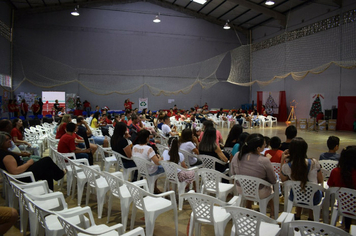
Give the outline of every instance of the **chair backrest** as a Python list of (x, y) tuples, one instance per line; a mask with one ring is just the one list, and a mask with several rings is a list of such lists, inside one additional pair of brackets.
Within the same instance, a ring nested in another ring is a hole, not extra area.
[(88, 166), (84, 165), (80, 165), (81, 169), (82, 168), (85, 175), (88, 181), (88, 184), (92, 187), (98, 188), (97, 187), (96, 176), (100, 175), (101, 174), (92, 168)]
[(281, 172), (281, 164), (280, 163), (276, 163), (272, 162), (271, 164), (272, 164), (274, 172), (280, 176)]
[(225, 206), (227, 204), (226, 203), (214, 197), (206, 195), (207, 194), (193, 193), (185, 193), (180, 196), (186, 199), (187, 199), (191, 206), (194, 216), (195, 219), (201, 222), (207, 223), (209, 224), (213, 224), (214, 220), (214, 213), (213, 215), (215, 205)]
[(164, 150), (168, 150), (169, 148), (166, 143), (166, 145), (160, 144), (156, 144), (156, 146), (158, 149), (161, 155), (162, 155)]
[(217, 162), (217, 158), (216, 158), (212, 156), (199, 154), (198, 157), (198, 158), (202, 160), (203, 166), (203, 168), (211, 169), (215, 169), (215, 163)]
[(343, 216), (351, 218), (356, 219), (356, 200), (355, 202), (356, 196), (356, 190), (347, 188), (340, 188), (336, 193), (336, 198), (338, 201), (338, 213)]
[(189, 161), (189, 157), (197, 157), (197, 155), (195, 154), (190, 153), (185, 150), (181, 149), (179, 149), (179, 152), (183, 154), (184, 156), (184, 161), (189, 169), (191, 167)]
[(232, 149), (234, 148), (230, 147), (224, 147), (224, 151), (227, 152), (231, 157), (232, 153)]
[(220, 172), (213, 169), (202, 168), (197, 171), (198, 175), (200, 175), (202, 179), (205, 189), (212, 191), (216, 191), (217, 194), (219, 191), (219, 183), (221, 183), (221, 179), (224, 177), (229, 178)]
[(154, 165), (154, 164), (142, 158), (133, 156), (132, 158), (136, 165), (140, 174), (144, 176), (149, 176), (148, 166), (150, 165)]
[(164, 136), (166, 135), (162, 133), (159, 134), (160, 140), (162, 145), (168, 146), (168, 137)]
[(117, 170), (124, 169), (124, 166), (122, 161), (122, 157), (123, 155), (115, 151), (112, 151), (113, 155), (115, 156), (117, 160), (117, 166), (118, 164), (117, 169)]
[(242, 175), (234, 175), (236, 176), (232, 176), (240, 185), (242, 190), (242, 194), (246, 199), (251, 200), (256, 200), (258, 201), (260, 199), (259, 194), (259, 187), (261, 184), (266, 186), (270, 186), (272, 185), (268, 182), (262, 179), (250, 176)]
[(111, 191), (113, 195), (118, 197), (121, 198), (121, 189), (125, 182), (124, 180), (121, 172), (119, 172), (121, 175), (121, 179), (120, 177), (116, 175), (112, 175), (111, 173), (104, 171), (99, 173), (107, 180), (105, 181), (107, 181)]
[(235, 226), (235, 233), (238, 235), (251, 235), (260, 236), (259, 231), (261, 223), (262, 222), (270, 223), (273, 224), (277, 224), (277, 221), (274, 220), (262, 213), (249, 209), (241, 207), (233, 206), (227, 206), (225, 207), (226, 211), (230, 213), (232, 217), (234, 228)]
[(165, 171), (166, 177), (170, 182), (174, 182), (175, 183), (179, 182), (178, 175), (178, 169), (182, 169), (183, 168), (179, 165), (173, 162), (167, 161), (160, 161), (160, 163), (164, 169)]
[(320, 160), (319, 162), (323, 169), (325, 169), (329, 171), (331, 171), (335, 168), (337, 167), (338, 163), (338, 161), (330, 160)]
[(289, 182), (285, 184), (288, 184), (293, 190), (294, 197), (293, 200), (294, 204), (296, 204), (306, 206), (310, 206), (310, 207), (314, 206), (313, 201), (314, 196), (315, 194), (318, 190), (323, 191), (323, 187), (317, 184), (309, 182), (306, 183), (304, 190), (301, 187), (301, 182), (299, 181), (287, 181)]
[(293, 221), (286, 223), (284, 223), (288, 225), (288, 235), (295, 235), (295, 231), (297, 231), (298, 235), (307, 236), (312, 236), (316, 235), (323, 236), (329, 235), (328, 236), (334, 235), (335, 236), (351, 236), (351, 235), (343, 230), (331, 225), (318, 222), (314, 221), (304, 221), (298, 220), (300, 221)]
[(136, 207), (137, 208), (145, 211), (145, 203), (143, 198), (149, 193), (140, 187), (135, 185), (130, 182), (126, 181), (125, 183), (132, 197), (134, 203)]

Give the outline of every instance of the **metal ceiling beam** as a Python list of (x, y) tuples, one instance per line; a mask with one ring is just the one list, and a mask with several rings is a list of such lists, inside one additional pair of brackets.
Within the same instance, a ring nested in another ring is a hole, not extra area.
[(286, 27), (286, 17), (285, 15), (281, 13), (270, 9), (259, 5), (249, 1), (245, 0), (229, 0), (230, 2), (235, 3), (248, 8), (259, 13), (269, 16), (279, 21), (280, 25), (284, 28)]
[[(207, 16), (206, 15), (201, 13), (196, 13), (198, 12), (188, 9), (184, 9), (184, 7), (173, 5), (163, 0), (148, 0), (146, 1), (160, 6), (166, 8), (179, 12), (183, 13), (187, 15), (205, 20), (211, 23), (216, 24), (222, 26), (224, 26), (226, 22), (225, 21), (216, 19), (215, 17)], [(249, 31), (245, 28), (235, 25), (232, 26), (238, 31), (242, 33), (248, 38), (249, 36)]]
[(13, 1), (7, 0), (4, 1), (12, 8), (16, 10), (17, 10), (17, 7), (11, 2)]

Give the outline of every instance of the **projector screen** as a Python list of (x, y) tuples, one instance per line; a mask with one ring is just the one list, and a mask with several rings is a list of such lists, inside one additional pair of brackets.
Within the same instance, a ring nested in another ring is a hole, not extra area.
[(54, 113), (52, 111), (53, 105), (55, 102), (55, 100), (58, 100), (60, 107), (65, 107), (65, 92), (51, 91), (42, 91), (43, 112), (43, 115), (45, 115), (49, 114), (54, 115)]

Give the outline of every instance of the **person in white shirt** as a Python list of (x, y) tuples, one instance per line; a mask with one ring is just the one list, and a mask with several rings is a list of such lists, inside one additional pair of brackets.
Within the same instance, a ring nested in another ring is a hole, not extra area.
[(173, 128), (173, 131), (170, 127), (171, 123), (170, 125), (170, 117), (166, 116), (165, 115), (163, 122), (162, 128), (161, 129), (164, 135), (168, 136), (167, 137), (171, 136), (175, 136), (179, 134), (176, 131), (175, 133), (175, 128)]
[[(164, 172), (164, 171), (163, 167), (158, 163), (163, 159), (161, 157), (157, 156), (154, 150), (149, 146), (147, 144), (149, 141), (150, 132), (148, 130), (142, 129), (142, 130), (138, 132), (138, 135), (137, 140), (138, 144), (133, 146), (132, 152), (132, 156), (142, 158), (146, 160), (150, 161), (156, 165), (149, 166), (148, 170), (150, 176), (155, 175), (157, 175)], [(161, 192), (157, 187), (157, 180), (155, 184), (155, 188), (154, 192), (157, 193), (161, 193)]]
[[(189, 153), (199, 155), (198, 145), (199, 145), (198, 139), (194, 136), (192, 130), (188, 128), (182, 131), (181, 136), (179, 140), (179, 148)], [(200, 160), (193, 156), (189, 156), (189, 164), (190, 166), (194, 166), (202, 164), (202, 163)]]
[[(173, 162), (177, 164), (182, 166), (183, 168), (187, 168), (187, 167), (184, 161), (184, 156), (183, 154), (178, 152), (179, 147), (178, 144), (178, 140), (176, 137), (173, 137), (169, 138), (168, 142), (170, 149), (171, 150), (164, 150), (164, 151), (162, 155), (164, 160), (167, 161)], [(182, 171), (181, 169), (177, 169), (178, 173), (178, 178), (180, 182), (186, 182), (189, 184), (193, 182), (195, 178), (195, 172), (191, 170), (186, 170)]]

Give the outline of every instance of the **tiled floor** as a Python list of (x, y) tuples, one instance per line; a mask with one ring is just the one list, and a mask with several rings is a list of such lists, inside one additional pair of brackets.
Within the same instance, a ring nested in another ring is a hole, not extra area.
[[(331, 135), (337, 136), (341, 139), (340, 150), (349, 145), (356, 145), (356, 133), (343, 131), (306, 131), (298, 130), (298, 136), (304, 138), (307, 142), (309, 146), (308, 151), (308, 157), (319, 158), (320, 153), (327, 151), (326, 140)], [(175, 233), (173, 216), (172, 211), (170, 211), (159, 216), (156, 221), (154, 235), (160, 236), (161, 235), (174, 235)], [(243, 130), (250, 133), (260, 133), (263, 135), (271, 137), (275, 136), (279, 136), (283, 142), (285, 138), (284, 134), (286, 126), (284, 123), (279, 123), (277, 127), (272, 127), (247, 129)], [(187, 235), (188, 229), (188, 224), (191, 211), (190, 205), (185, 200), (182, 212), (178, 210), (179, 236)], [(113, 207), (110, 220), (108, 225), (113, 225), (121, 222), (120, 206), (118, 198), (113, 201)], [(88, 205), (91, 206), (97, 224), (106, 223), (107, 215), (107, 206), (105, 203), (102, 220), (97, 218), (97, 213), (96, 200), (93, 194)], [(136, 216), (135, 227), (140, 226), (144, 227), (143, 212), (138, 211)], [(202, 234), (200, 235), (214, 235), (213, 227), (208, 225), (204, 225), (201, 230)], [(16, 236), (21, 235), (18, 226), (11, 228), (6, 235)], [(65, 198), (70, 208), (76, 206), (76, 198), (72, 200), (70, 196)], [(229, 131), (226, 127), (217, 127), (221, 132), (225, 140)], [(231, 225), (231, 221), (226, 228), (225, 235), (230, 235)], [(158, 185), (160, 189), (163, 189), (163, 179), (159, 179)], [(307, 210), (303, 214), (302, 219), (307, 219)], [(84, 195), (81, 207), (85, 205), (85, 197)], [(0, 204), (4, 205), (5, 203), (3, 199), (0, 199)], [(129, 214), (128, 227), (129, 230), (130, 221), (131, 219)], [(280, 206), (280, 213), (283, 209), (282, 203)], [(258, 205), (254, 207), (258, 209)], [(66, 194), (65, 190), (62, 191)]]

